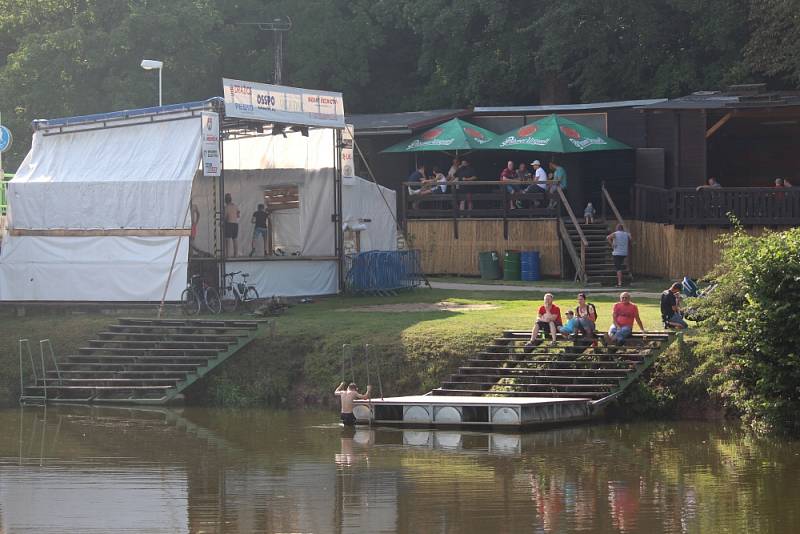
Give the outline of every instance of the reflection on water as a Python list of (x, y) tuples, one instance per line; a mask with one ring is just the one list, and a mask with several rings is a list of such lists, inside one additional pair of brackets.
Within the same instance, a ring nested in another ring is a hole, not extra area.
[(647, 423), (582, 426), (522, 434), (361, 428), (344, 430), (335, 424), (337, 414), (321, 412), (129, 409), (74, 407), (0, 411), (0, 533), (35, 532), (299, 532), (330, 533), (414, 532), (553, 532), (645, 533), (668, 532), (747, 532), (792, 533), (800, 531), (800, 444), (792, 441), (756, 438), (734, 427), (707, 423)]

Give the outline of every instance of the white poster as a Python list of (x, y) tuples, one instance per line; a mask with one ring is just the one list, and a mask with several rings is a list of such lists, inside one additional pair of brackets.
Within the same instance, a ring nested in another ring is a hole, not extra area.
[(219, 115), (215, 112), (202, 112), (202, 156), (204, 176), (220, 176), (221, 170), (220, 143), (219, 130)]
[(354, 161), (353, 157), (354, 155), (354, 139), (353, 141), (354, 132), (353, 125), (347, 124), (342, 133), (341, 168), (343, 177), (350, 177), (355, 176)]
[(341, 93), (304, 89), (223, 78), (223, 85), (226, 116), (247, 119), (254, 119), (272, 123), (337, 128), (344, 128), (344, 107)]

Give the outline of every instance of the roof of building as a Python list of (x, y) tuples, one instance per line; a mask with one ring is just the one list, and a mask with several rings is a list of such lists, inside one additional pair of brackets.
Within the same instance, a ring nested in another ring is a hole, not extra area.
[(533, 114), (565, 112), (572, 111), (586, 111), (607, 109), (641, 107), (666, 102), (668, 99), (646, 99), (642, 100), (617, 101), (571, 104), (524, 106), (475, 107), (472, 111), (476, 114), (506, 114), (529, 113)]
[(441, 109), (437, 110), (391, 113), (363, 114), (355, 114), (346, 116), (346, 123), (352, 124), (357, 134), (385, 135), (390, 134), (410, 134), (417, 129), (432, 125), (456, 117), (470, 113), (469, 109)]
[(800, 92), (792, 91), (773, 91), (767, 92), (762, 83), (744, 86), (733, 86), (725, 91), (698, 91), (689, 95), (652, 104), (641, 106), (641, 109), (650, 110), (710, 109), (742, 109), (765, 108), (792, 106), (800, 106)]

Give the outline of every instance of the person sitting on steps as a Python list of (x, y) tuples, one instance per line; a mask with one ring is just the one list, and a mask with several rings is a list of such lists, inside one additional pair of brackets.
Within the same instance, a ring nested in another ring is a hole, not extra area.
[(552, 338), (551, 344), (554, 345), (557, 343), (557, 327), (562, 325), (561, 315), (559, 307), (553, 303), (553, 296), (550, 292), (544, 295), (544, 304), (539, 308), (538, 312), (537, 319), (532, 330), (531, 337), (528, 343), (526, 343), (526, 347), (531, 347), (537, 344), (537, 340), (540, 330), (549, 331)]
[(613, 343), (617, 345), (623, 345), (626, 339), (632, 336), (633, 322), (637, 323), (643, 333), (647, 333), (640, 318), (637, 306), (631, 302), (631, 297), (629, 292), (622, 292), (620, 295), (620, 301), (614, 305), (612, 313), (612, 325), (603, 339), (606, 344)]

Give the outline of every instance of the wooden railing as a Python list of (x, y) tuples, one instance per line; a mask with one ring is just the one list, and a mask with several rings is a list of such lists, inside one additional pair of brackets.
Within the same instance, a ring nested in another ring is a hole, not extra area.
[(588, 246), (588, 242), (575, 215), (560, 186), (556, 190), (560, 200), (560, 204), (565, 210), (573, 226), (577, 231), (580, 241), (580, 256), (578, 257), (570, 237), (566, 225), (559, 216), (559, 224), (561, 232), (561, 238), (565, 245), (573, 261), (577, 276), (582, 283), (586, 283), (586, 251)]
[(622, 217), (618, 209), (606, 187), (605, 182), (602, 182), (601, 186), (602, 202), (602, 207), (601, 212), (604, 219), (607, 219), (607, 212), (609, 208), (616, 219), (617, 224), (622, 225), (624, 230), (627, 232), (628, 230)]
[[(457, 219), (464, 217), (475, 218), (501, 218), (505, 220), (519, 218), (553, 218), (557, 216), (557, 208), (548, 207), (548, 197), (543, 190), (530, 181), (472, 181), (447, 183), (446, 193), (440, 192), (438, 184), (411, 182), (403, 182), (401, 189), (400, 217), (404, 225), (408, 219), (454, 219), (454, 229), (457, 234)], [(420, 190), (423, 193), (409, 194), (409, 188)], [(512, 193), (507, 188), (510, 184), (519, 190)]]
[(724, 188), (686, 188), (664, 189), (647, 186), (635, 185), (635, 217), (640, 220), (678, 225), (730, 225), (730, 214), (744, 225), (800, 225), (800, 188), (748, 188), (744, 187)]

